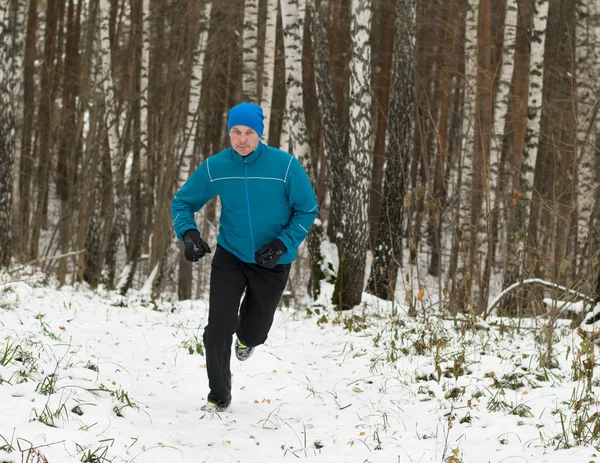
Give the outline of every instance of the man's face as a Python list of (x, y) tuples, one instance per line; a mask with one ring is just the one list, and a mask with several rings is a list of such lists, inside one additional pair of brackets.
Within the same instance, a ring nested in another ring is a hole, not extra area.
[(255, 150), (258, 145), (259, 137), (256, 131), (249, 127), (241, 125), (237, 125), (232, 127), (229, 134), (231, 143), (232, 146), (237, 153), (243, 156), (247, 156)]

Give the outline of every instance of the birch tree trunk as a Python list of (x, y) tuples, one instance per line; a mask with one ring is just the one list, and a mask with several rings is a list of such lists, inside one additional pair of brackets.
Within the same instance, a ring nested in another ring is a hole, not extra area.
[(26, 2), (22, 0), (10, 0), (9, 5), (9, 19), (13, 27), (11, 27), (12, 37), (12, 54), (13, 58), (11, 75), (15, 78), (14, 89), (14, 119), (15, 131), (13, 139), (13, 170), (12, 177), (13, 181), (12, 202), (12, 213), (11, 238), (13, 255), (15, 255), (17, 248), (16, 234), (19, 221), (20, 205), (20, 185), (19, 181), (20, 175), (21, 155), (22, 129), (24, 113), (23, 96), (24, 89), (23, 80), (24, 49), (26, 26)]
[(130, 182), (130, 215), (129, 238), (127, 245), (127, 262), (120, 279), (117, 289), (123, 295), (131, 288), (147, 236), (145, 216), (147, 212), (148, 198), (148, 191), (147, 187), (148, 179), (148, 118), (147, 114), (148, 104), (148, 57), (149, 53), (148, 26), (148, 0), (135, 0), (132, 4), (131, 12), (132, 34), (132, 47), (133, 51), (132, 62), (133, 73), (131, 81), (130, 103), (132, 126), (132, 160)]
[(31, 190), (34, 165), (33, 158), (34, 145), (32, 136), (35, 117), (35, 86), (34, 82), (35, 76), (37, 13), (37, 0), (30, 0), (27, 15), (25, 46), (25, 54), (23, 64), (23, 119), (21, 135), (21, 141), (20, 164), (18, 181), (19, 193), (19, 211), (17, 217), (15, 217), (14, 248), (16, 255), (20, 258), (28, 254), (30, 230), (30, 218), (32, 198)]
[(449, 134), (451, 103), (453, 84), (452, 78), (455, 58), (453, 53), (455, 33), (454, 29), (455, 17), (458, 13), (458, 9), (454, 2), (444, 2), (442, 9), (442, 15), (444, 26), (441, 35), (440, 45), (441, 67), (437, 73), (437, 83), (440, 102), (440, 114), (437, 129), (437, 150), (433, 172), (433, 179), (430, 192), (434, 205), (430, 209), (428, 232), (432, 249), (428, 272), (431, 276), (439, 276), (441, 271), (442, 249), (442, 217), (447, 204), (447, 179), (446, 175), (448, 162)]
[(412, 144), (412, 133), (414, 109), (414, 73), (415, 11), (414, 0), (396, 0), (396, 11), (394, 49), (389, 110), (387, 157), (381, 216), (376, 244), (373, 249), (373, 257), (367, 291), (383, 299), (393, 300), (397, 281), (398, 270), (402, 263), (402, 233), (404, 217), (404, 199), (407, 189), (408, 177), (407, 173), (409, 155)]
[(35, 218), (31, 228), (31, 240), (29, 246), (29, 256), (31, 260), (37, 259), (40, 234), (42, 229), (47, 227), (47, 212), (46, 205), (48, 190), (50, 161), (53, 147), (53, 139), (52, 135), (54, 102), (53, 97), (54, 93), (55, 65), (59, 0), (48, 0), (46, 12), (46, 25), (44, 41), (44, 51), (40, 89), (40, 99), (38, 113), (38, 123), (40, 134), (40, 147), (36, 178), (38, 188), (37, 192)]
[[(595, 194), (595, 203), (590, 218), (588, 241), (589, 245), (589, 252), (587, 256), (586, 274), (589, 274), (589, 279), (592, 280), (592, 290), (595, 286), (595, 295), (592, 291), (596, 304), (600, 303), (600, 188), (597, 188)], [(595, 142), (595, 160), (593, 165), (594, 169), (596, 182), (600, 182), (600, 127), (598, 127)], [(596, 284), (593, 286), (593, 279), (596, 275)]]
[[(206, 3), (201, 14), (198, 29), (192, 28), (193, 33), (197, 35), (189, 72), (190, 77), (189, 104), (182, 143), (176, 144), (183, 147), (178, 164), (179, 168), (176, 185), (176, 190), (180, 189), (194, 170), (194, 154), (197, 143), (199, 127), (200, 107), (205, 58), (208, 36), (208, 26), (210, 22), (212, 3)], [(180, 243), (178, 286), (178, 296), (180, 300), (192, 299), (192, 264), (185, 259), (182, 246)], [(155, 266), (158, 260), (153, 257), (152, 262)], [(158, 242), (151, 247), (161, 246)]]
[[(371, 0), (352, 0), (350, 71), (349, 155), (344, 179), (346, 194), (352, 193), (354, 197), (350, 200), (347, 211), (344, 217), (343, 232), (347, 241), (343, 251), (346, 252), (344, 272), (352, 271), (346, 280), (344, 275), (335, 282), (340, 295), (347, 293), (351, 295), (350, 300), (355, 306), (360, 302), (365, 283), (366, 251), (369, 247), (368, 201), (371, 177), (373, 135), (371, 85)], [(352, 289), (344, 288), (344, 284), (351, 285)]]
[[(366, 249), (368, 238), (368, 227), (364, 197), (359, 194), (369, 186), (363, 186), (364, 176), (370, 169), (364, 170), (370, 163), (370, 151), (364, 154), (358, 146), (354, 147), (351, 156), (344, 152), (329, 73), (328, 45), (320, 0), (310, 0), (311, 32), (315, 57), (315, 69), (320, 107), (324, 126), (328, 128), (324, 131), (334, 221), (333, 230), (335, 235), (339, 261), (339, 266), (332, 301), (338, 308), (344, 310), (352, 308), (360, 303), (363, 292)], [(354, 25), (356, 33), (354, 37), (353, 52), (354, 62), (351, 66), (357, 80), (363, 78), (360, 74), (361, 67), (369, 62), (370, 51), (368, 46), (369, 30), (370, 2), (364, 1), (356, 4)], [(356, 107), (350, 114), (355, 119), (353, 127), (366, 127), (369, 123), (361, 118), (363, 114), (370, 116), (370, 107), (362, 108)], [(357, 99), (367, 105), (366, 97), (357, 93)], [(368, 92), (368, 84), (371, 80), (365, 80), (367, 87), (360, 90)], [(354, 53), (364, 53), (359, 59)], [(366, 68), (365, 75), (369, 72)]]
[[(312, 163), (307, 125), (304, 111), (303, 96), (302, 56), (306, 13), (306, 0), (281, 0), (281, 6), (285, 59), (286, 103), (283, 133), (290, 135), (288, 145), (291, 145), (291, 151), (299, 160), (308, 174), (312, 184), (315, 189), (317, 181), (317, 173)], [(325, 259), (321, 252), (320, 246), (325, 237), (323, 228), (318, 221), (311, 229), (307, 242), (309, 256), (310, 276), (308, 284), (308, 292), (316, 299), (320, 293), (321, 281), (324, 271), (322, 267), (326, 264)]]
[[(548, 32), (544, 52), (544, 71), (539, 151), (536, 161), (535, 192), (529, 232), (534, 244), (533, 251), (537, 275), (542, 277), (549, 268), (554, 282), (564, 281), (569, 264), (566, 253), (573, 209), (575, 172), (576, 114), (576, 100), (573, 94), (576, 82), (574, 65), (575, 13), (574, 3), (560, 0), (550, 0), (548, 14)], [(548, 259), (541, 256), (553, 256)]]
[[(510, 180), (511, 191), (510, 200), (505, 201), (508, 216), (506, 252), (506, 262), (502, 288), (505, 289), (523, 278), (523, 263), (532, 186), (526, 175), (526, 160), (531, 157), (525, 149), (530, 76), (531, 72), (530, 63), (531, 51), (530, 46), (532, 35), (535, 6), (535, 0), (525, 0), (518, 3), (516, 38), (513, 62), (512, 89), (511, 101), (508, 105), (509, 111), (506, 115), (507, 120), (505, 126), (510, 128), (510, 141), (507, 145), (507, 157), (509, 161), (511, 170)], [(522, 312), (523, 300), (518, 293), (510, 293), (504, 299), (501, 311), (507, 315), (518, 315)]]
[(104, 96), (106, 135), (106, 141), (110, 163), (110, 173), (109, 177), (112, 185), (112, 200), (115, 204), (107, 210), (111, 213), (106, 219), (112, 232), (107, 235), (108, 241), (106, 255), (102, 272), (102, 279), (105, 285), (110, 289), (114, 288), (114, 283), (116, 272), (116, 257), (121, 245), (122, 236), (125, 226), (125, 218), (124, 203), (125, 199), (123, 151), (121, 147), (120, 136), (119, 116), (117, 106), (115, 86), (112, 74), (112, 64), (110, 34), (110, 5), (109, 0), (100, 0), (100, 16), (98, 53), (102, 71), (102, 85)]
[(265, 37), (263, 66), (262, 77), (261, 105), (265, 118), (265, 126), (262, 138), (265, 144), (269, 143), (269, 135), (271, 120), (271, 109), (273, 98), (275, 63), (277, 22), (278, 16), (278, 0), (267, 0), (267, 15)]
[(258, 103), (258, 7), (258, 0), (244, 0), (244, 7), (243, 47), (243, 100)]
[[(595, 182), (598, 177), (595, 164), (595, 159), (598, 155), (597, 147), (594, 146), (597, 134), (600, 133), (600, 84), (598, 80), (600, 73), (600, 4), (596, 2), (577, 2), (577, 59), (578, 85), (577, 89), (578, 109), (578, 151), (577, 171), (578, 185), (575, 192), (576, 196), (574, 202), (578, 209), (577, 216), (578, 220), (576, 228), (578, 236), (585, 238), (591, 234), (589, 230), (591, 215), (595, 205), (594, 188)], [(583, 272), (587, 276), (583, 279), (586, 289), (592, 289), (595, 283), (593, 274), (587, 267), (587, 256), (585, 250), (587, 240), (580, 239), (577, 250), (578, 272)]]
[(13, 103), (14, 99), (13, 86), (16, 82), (13, 76), (13, 61), (12, 30), (8, 5), (0, 2), (0, 269), (9, 267), (12, 255), (11, 240), (12, 207), (13, 157), (13, 142), (15, 130), (14, 124)]
[[(98, 132), (100, 111), (96, 97), (98, 84), (96, 77), (101, 75), (97, 62), (94, 58), (95, 51), (94, 46), (97, 34), (99, 2), (93, 2), (89, 7), (82, 37), (83, 44), (82, 49), (80, 85), (80, 104), (78, 110), (77, 136), (83, 143), (81, 166), (81, 175), (78, 199), (78, 220), (75, 226), (75, 249), (84, 251), (78, 255), (77, 264), (76, 280), (80, 282), (85, 278), (93, 287), (97, 286), (101, 259), (103, 259), (101, 252), (101, 221), (102, 177), (102, 169), (101, 152), (98, 141), (101, 139)], [(90, 198), (84, 208), (80, 198)], [(89, 124), (84, 124), (85, 116), (89, 117)], [(93, 264), (93, 271), (89, 272), (87, 268)]]
[[(63, 78), (62, 107), (60, 135), (58, 141), (58, 147), (56, 173), (56, 191), (60, 200), (61, 214), (59, 225), (60, 251), (65, 254), (71, 250), (72, 240), (77, 210), (75, 192), (76, 182), (81, 146), (77, 128), (78, 124), (76, 103), (79, 98), (80, 60), (79, 53), (81, 2), (74, 4), (74, 0), (68, 0), (65, 57), (62, 70)], [(61, 285), (66, 284), (67, 266), (67, 259), (60, 259), (58, 265), (58, 280)]]
[(477, 22), (479, 2), (475, 0), (468, 0), (468, 5), (466, 13), (465, 32), (464, 77), (464, 97), (463, 126), (464, 136), (462, 140), (462, 155), (456, 169), (458, 173), (457, 185), (460, 185), (457, 217), (459, 218), (458, 227), (453, 245), (453, 252), (456, 256), (457, 264), (457, 271), (456, 278), (452, 283), (452, 300), (451, 305), (453, 309), (466, 310), (472, 308), (471, 292), (473, 275), (473, 270), (470, 266), (471, 246), (471, 213), (473, 186), (473, 154), (475, 107), (476, 101), (475, 82), (477, 74), (476, 45)]
[(492, 116), (491, 24), (491, 0), (481, 0), (479, 6), (477, 32), (477, 73), (474, 153), (473, 178), (471, 201), (470, 259), (469, 263), (470, 271), (474, 278), (469, 280), (474, 284), (472, 302), (472, 308), (477, 313), (482, 313), (487, 306), (489, 287), (489, 269), (491, 265), (487, 258), (491, 253), (492, 234), (490, 218), (490, 151)]
[[(505, 249), (507, 216), (508, 203), (511, 196), (511, 176), (509, 172), (508, 145), (513, 131), (508, 115), (512, 110), (511, 106), (514, 101), (511, 94), (514, 63), (515, 44), (518, 16), (518, 5), (517, 0), (508, 0), (505, 6), (505, 18), (502, 22), (504, 30), (499, 32), (503, 35), (502, 42), (502, 49), (498, 55), (495, 50), (491, 57), (500, 58), (499, 62), (492, 61), (492, 68), (498, 77), (493, 78), (494, 93), (493, 128), (491, 144), (491, 166), (490, 173), (492, 182), (490, 200), (491, 204), (492, 252), (487, 259), (495, 269), (497, 262), (497, 248)], [(494, 12), (492, 12), (492, 21), (494, 22)]]

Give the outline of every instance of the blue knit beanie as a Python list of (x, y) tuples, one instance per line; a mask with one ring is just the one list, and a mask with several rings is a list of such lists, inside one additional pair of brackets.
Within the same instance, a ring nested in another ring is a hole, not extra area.
[(253, 103), (242, 102), (229, 110), (228, 127), (228, 133), (230, 132), (231, 128), (237, 125), (241, 125), (249, 127), (256, 131), (259, 137), (262, 137), (264, 126), (263, 120), (265, 118), (261, 107)]

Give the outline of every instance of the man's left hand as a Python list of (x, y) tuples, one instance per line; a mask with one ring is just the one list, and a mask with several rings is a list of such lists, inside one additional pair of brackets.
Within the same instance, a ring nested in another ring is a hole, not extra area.
[(281, 240), (276, 239), (262, 247), (257, 251), (256, 251), (254, 256), (257, 263), (262, 266), (266, 268), (274, 268), (282, 255), (286, 253), (287, 249)]

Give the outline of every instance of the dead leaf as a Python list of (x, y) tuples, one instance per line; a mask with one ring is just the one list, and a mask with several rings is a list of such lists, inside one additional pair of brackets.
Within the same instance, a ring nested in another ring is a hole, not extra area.
[(523, 197), (523, 193), (522, 195), (517, 189), (514, 189), (513, 192), (513, 201), (512, 199), (513, 206), (516, 205), (518, 200)]

